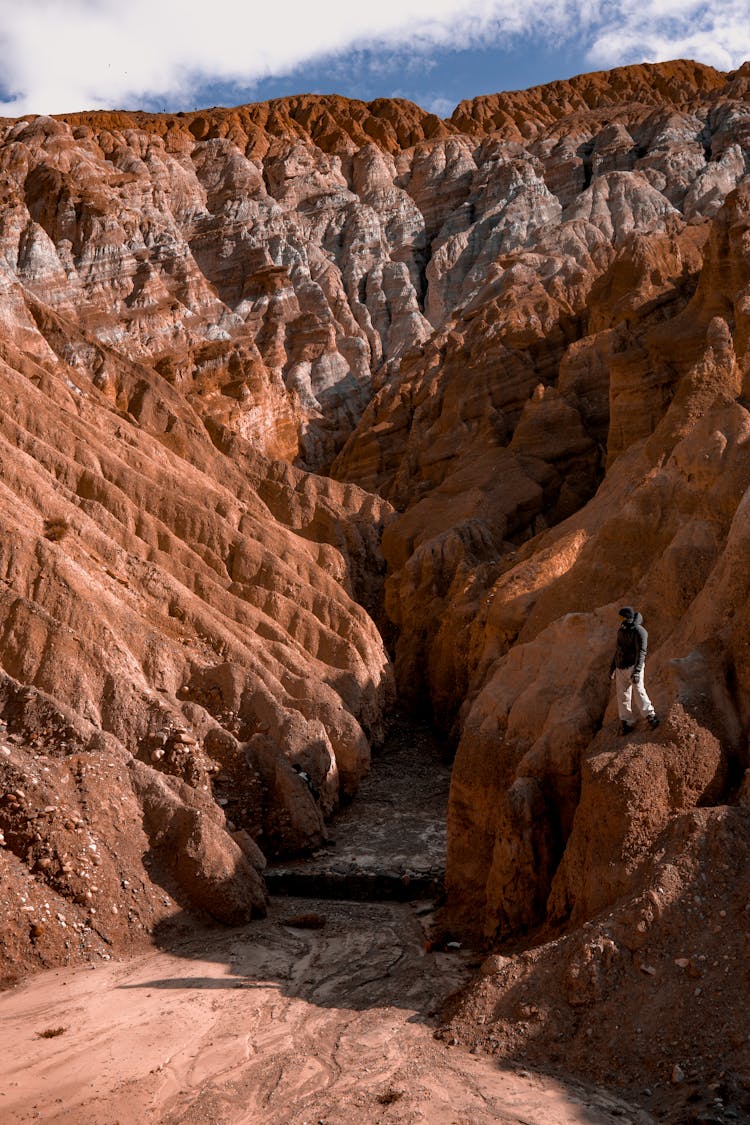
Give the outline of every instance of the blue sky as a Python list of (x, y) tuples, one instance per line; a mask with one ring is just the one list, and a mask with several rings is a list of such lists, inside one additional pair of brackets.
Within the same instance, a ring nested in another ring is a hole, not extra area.
[(338, 93), (367, 100), (380, 96), (404, 96), (444, 116), (463, 98), (536, 84), (627, 63), (687, 57), (730, 71), (750, 56), (749, 0), (544, 0), (385, 0), (359, 4), (354, 0), (284, 0), (284, 4), (258, 0), (85, 0), (0, 0), (0, 114), (60, 113), (99, 108), (191, 109), (216, 104), (229, 105), (304, 92)]
[[(336, 93), (347, 97), (371, 100), (380, 97), (404, 97), (441, 116), (449, 116), (460, 101), (484, 93), (520, 89), (573, 75), (591, 69), (582, 53), (572, 45), (557, 48), (520, 42), (516, 44), (468, 48), (463, 50), (436, 49), (425, 55), (360, 49), (336, 58), (304, 65), (287, 74), (265, 78), (253, 85), (209, 83), (195, 89), (195, 106), (228, 105), (275, 98), (297, 93)], [(163, 108), (158, 97), (148, 108)], [(187, 108), (174, 103), (166, 108)]]

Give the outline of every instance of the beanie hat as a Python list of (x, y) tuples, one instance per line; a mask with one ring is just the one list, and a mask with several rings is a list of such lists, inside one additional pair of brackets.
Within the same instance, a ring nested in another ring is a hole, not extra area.
[(635, 612), (633, 608), (629, 606), (625, 606), (619, 610), (619, 616), (623, 617), (626, 621), (632, 621), (636, 616)]

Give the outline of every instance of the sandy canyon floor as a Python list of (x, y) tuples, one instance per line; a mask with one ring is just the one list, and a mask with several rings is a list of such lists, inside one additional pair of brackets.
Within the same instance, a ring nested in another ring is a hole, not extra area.
[[(424, 953), (422, 930), (412, 905), (275, 900), (268, 920), (245, 929), (190, 938), (171, 949), (129, 961), (45, 973), (0, 1000), (0, 1115), (5, 1122), (51, 1121), (75, 1125), (188, 1125), (368, 1125), (375, 1122), (428, 1122), (432, 1125), (602, 1125), (606, 1122), (644, 1123), (651, 1119), (605, 1093), (587, 1091), (517, 1067), (509, 1067), (434, 1039), (435, 1013), (448, 987), (457, 985), (467, 969), (460, 953)], [(313, 905), (326, 922), (319, 931), (295, 927), (289, 921)], [(64, 1027), (60, 1036), (44, 1038), (42, 1033)]]
[[(339, 898), (273, 896), (267, 919), (239, 929), (200, 931), (178, 918), (160, 938), (162, 949), (125, 961), (95, 959), (89, 967), (47, 971), (0, 998), (0, 1119), (4, 1122), (54, 1121), (66, 1125), (369, 1125), (376, 1122), (427, 1122), (431, 1125), (602, 1125), (611, 1122), (645, 1125), (651, 1118), (608, 1093), (585, 1089), (518, 1065), (508, 1065), (434, 1038), (443, 1000), (466, 980), (477, 960), (471, 950), (430, 948), (431, 903), (423, 899), (395, 902), (393, 887), (424, 887), (437, 875), (445, 854), (444, 819), (450, 770), (427, 731), (397, 726), (357, 799), (336, 822), (336, 840), (306, 863), (277, 868), (271, 879), (308, 878), (311, 896), (322, 886)], [(359, 895), (381, 892), (381, 900), (353, 901), (342, 897), (348, 887)]]

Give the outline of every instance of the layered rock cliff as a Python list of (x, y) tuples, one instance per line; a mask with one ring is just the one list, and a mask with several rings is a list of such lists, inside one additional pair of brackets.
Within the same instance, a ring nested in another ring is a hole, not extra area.
[[(354, 794), (398, 684), (403, 698), (431, 713), (457, 746), (450, 814), (447, 925), (490, 942), (546, 925), (575, 926), (632, 893), (659, 839), (695, 807), (733, 801), (748, 758), (745, 530), (748, 459), (750, 77), (685, 63), (630, 68), (463, 104), (444, 122), (408, 103), (311, 97), (185, 115), (93, 114), (2, 122), (0, 149), (0, 376), (2, 452), (0, 665), (3, 671), (0, 821), (9, 903), (29, 924), (6, 934), (5, 963), (55, 963), (101, 942), (124, 946), (182, 907), (234, 922), (264, 908), (263, 857), (316, 846), (339, 802)], [(657, 735), (618, 744), (607, 674), (619, 604), (637, 603), (653, 636), (647, 681), (664, 721)]]
[[(746, 658), (723, 627), (745, 605), (735, 544), (750, 479), (746, 445), (748, 378), (748, 114), (743, 85), (740, 98), (722, 96), (704, 113), (620, 107), (618, 124), (597, 132), (576, 194), (563, 182), (556, 215), (491, 256), (432, 338), (402, 361), (399, 378), (380, 390), (334, 466), (335, 472), (380, 490), (402, 513), (384, 534), (387, 612), (402, 627), (396, 650), (398, 680), (427, 700), (459, 738), (449, 821), (449, 915), (458, 926), (493, 937), (557, 918), (583, 920), (625, 892), (628, 877), (671, 816), (682, 808), (721, 798), (747, 765), (746, 700), (732, 688)], [(658, 815), (650, 792), (615, 820), (611, 776), (605, 782), (587, 763), (615, 750), (608, 669), (620, 603), (641, 605), (659, 646), (650, 663), (661, 710), (680, 719), (659, 734), (668, 793)], [(542, 154), (553, 151), (548, 132), (531, 157), (494, 141), (504, 158), (494, 184), (521, 162), (538, 185), (525, 217), (551, 194)], [(677, 673), (713, 644), (713, 656), (695, 679)], [(504, 190), (502, 208), (512, 207), (526, 189)], [(718, 574), (730, 569), (735, 577), (725, 597)], [(503, 231), (501, 212), (494, 212), (492, 232)], [(484, 228), (477, 260), (492, 237)]]
[[(324, 820), (358, 786), (392, 694), (392, 673), (380, 636), (360, 602), (377, 599), (380, 527), (391, 517), (390, 505), (354, 487), (309, 476), (282, 462), (270, 462), (237, 436), (230, 453), (220, 452), (187, 400), (154, 371), (120, 358), (18, 287), (7, 286), (5, 307), (14, 310), (14, 334), (3, 339), (0, 396), (3, 501), (0, 574), (3, 725), (0, 735), (0, 811), (5, 907), (32, 929), (6, 928), (2, 940), (6, 962), (24, 961), (29, 934), (32, 955), (45, 963), (80, 953), (79, 937), (121, 945), (142, 936), (176, 905), (234, 923), (265, 907), (261, 871), (265, 857), (312, 847), (326, 836)], [(98, 385), (102, 371), (116, 388), (114, 399)], [(312, 778), (316, 799), (294, 767)]]

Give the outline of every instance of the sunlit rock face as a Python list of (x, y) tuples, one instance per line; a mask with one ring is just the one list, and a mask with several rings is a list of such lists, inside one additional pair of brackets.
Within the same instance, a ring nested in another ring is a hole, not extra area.
[[(56, 916), (121, 948), (142, 938), (178, 908), (236, 924), (266, 907), (261, 870), (265, 857), (307, 850), (326, 838), (326, 821), (365, 773), (393, 694), (393, 677), (381, 637), (362, 605), (378, 606), (382, 564), (378, 539), (392, 509), (380, 498), (267, 458), (238, 433), (224, 446), (173, 383), (96, 341), (15, 285), (4, 292), (4, 328), (0, 366), (0, 461), (2, 468), (0, 575), (0, 693), (3, 698), (0, 761), (0, 820), (10, 881), (4, 901), (10, 910), (29, 904), (46, 936), (12, 932), (4, 949), (5, 963), (50, 964), (67, 955)], [(37, 884), (49, 908), (35, 902)]]
[[(0, 824), (11, 899), (32, 906), (40, 929), (7, 931), (4, 963), (42, 965), (80, 955), (50, 920), (67, 910), (77, 932), (126, 948), (179, 909), (235, 923), (264, 910), (263, 862), (320, 845), (338, 804), (355, 793), (399, 685), (403, 699), (430, 711), (458, 745), (449, 823), (450, 923), (490, 938), (550, 920), (581, 919), (627, 889), (632, 872), (671, 816), (720, 797), (745, 761), (748, 717), (743, 631), (748, 372), (748, 76), (680, 63), (629, 68), (464, 104), (445, 122), (406, 102), (309, 97), (180, 115), (101, 113), (0, 122), (0, 699)], [(649, 670), (663, 715), (657, 800), (634, 798), (642, 759), (632, 754), (633, 780), (613, 766), (606, 670), (618, 603), (638, 601), (655, 639)], [(622, 832), (600, 817), (603, 799), (618, 809)], [(728, 666), (740, 695), (714, 688)], [(697, 705), (713, 683), (710, 719)]]
[(406, 351), (420, 346), (483, 286), (499, 261), (534, 246), (552, 230), (579, 219), (611, 240), (657, 225), (676, 207), (695, 220), (714, 212), (743, 173), (742, 139), (748, 123), (719, 99), (726, 79), (710, 69), (685, 63), (655, 69), (634, 68), (464, 104), (445, 122), (405, 101), (356, 102), (334, 97), (303, 97), (237, 108), (171, 115), (96, 113), (4, 123), (0, 168), (3, 202), (0, 255), (4, 271), (49, 306), (122, 355), (161, 369), (216, 427), (227, 427), (270, 454), (316, 469), (329, 465), (378, 387), (391, 382)]
[[(38, 118), (5, 126), (1, 172), (4, 200), (0, 249), (5, 272), (50, 307), (123, 356), (155, 366), (193, 401), (203, 417), (242, 436), (269, 454), (317, 468), (329, 461), (363, 411), (375, 378), (383, 378), (404, 350), (426, 338), (431, 328), (423, 313), (423, 275), (427, 254), (424, 216), (401, 185), (393, 154), (377, 144), (393, 137), (392, 147), (400, 148), (389, 119), (415, 118), (403, 140), (420, 140), (430, 129), (430, 117), (412, 106), (384, 105), (382, 118), (361, 105), (363, 122), (332, 151), (317, 145), (300, 120), (321, 129), (320, 115), (332, 123), (348, 109), (343, 99), (310, 99), (279, 106), (262, 123), (253, 121), (254, 106), (210, 120), (105, 114), (66, 120)], [(431, 132), (448, 134), (448, 127), (434, 120)]]
[[(430, 339), (403, 357), (398, 374), (377, 393), (333, 470), (387, 496), (401, 514), (385, 531), (386, 607), (400, 630), (395, 652), (397, 679), (416, 704), (427, 702), (458, 742), (449, 817), (448, 922), (489, 941), (548, 922), (582, 921), (624, 895), (663, 827), (687, 808), (726, 800), (747, 763), (748, 699), (722, 687), (729, 666), (744, 685), (745, 652), (737, 650), (737, 618), (745, 613), (748, 567), (740, 557), (750, 472), (747, 441), (750, 145), (746, 71), (719, 81), (687, 64), (657, 72), (672, 104), (620, 102), (612, 91), (627, 73), (637, 88), (639, 70), (575, 80), (545, 118), (551, 89), (481, 101), (453, 115), (467, 132), (491, 119), (498, 131), (471, 151), (498, 162), (486, 181), (454, 156), (472, 198), (488, 200), (487, 212), (453, 211), (434, 245), (426, 305), (438, 322)], [(641, 607), (653, 636), (649, 672), (662, 723), (658, 737), (642, 732), (623, 760), (608, 672), (620, 604)], [(536, 103), (539, 114), (526, 126), (520, 104)], [(471, 220), (486, 223), (490, 223), (473, 245)], [(471, 273), (493, 238), (488, 264)], [(582, 89), (603, 96), (580, 105)], [(498, 182), (510, 187), (488, 203)]]

